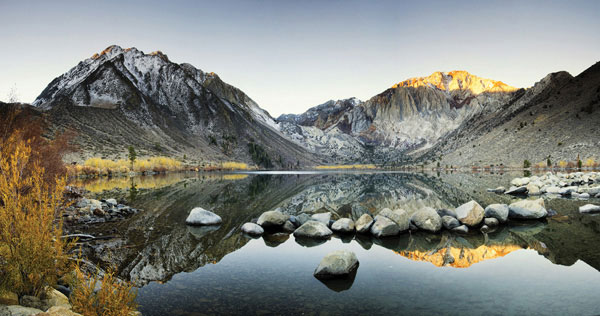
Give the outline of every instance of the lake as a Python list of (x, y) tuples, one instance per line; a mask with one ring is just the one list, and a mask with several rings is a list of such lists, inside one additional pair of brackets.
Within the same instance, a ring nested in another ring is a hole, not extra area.
[[(340, 217), (356, 218), (366, 212), (373, 214), (386, 207), (413, 210), (426, 206), (437, 208), (454, 208), (472, 199), (484, 206), (493, 203), (509, 203), (518, 198), (486, 192), (486, 188), (508, 185), (511, 179), (522, 174), (442, 173), (347, 172), (174, 174), (129, 178), (104, 179), (78, 183), (97, 193), (98, 198), (125, 198), (129, 204), (144, 211), (120, 222), (91, 225), (86, 231), (115, 237), (97, 242), (86, 253), (89, 259), (103, 266), (114, 265), (122, 278), (129, 279), (139, 287), (138, 301), (143, 315), (199, 315), (222, 314), (265, 315), (293, 314), (326, 315), (370, 314), (385, 315), (409, 314), (488, 315), (526, 314), (535, 315), (600, 315), (600, 216), (578, 213), (578, 207), (587, 203), (598, 203), (597, 198), (587, 201), (559, 198), (545, 200), (546, 208), (554, 210), (559, 214), (541, 221), (510, 222), (485, 235), (474, 229), (468, 234), (407, 232), (393, 238), (377, 239), (367, 235), (337, 235), (326, 241), (296, 240), (292, 234), (271, 234), (255, 239), (242, 235), (239, 228), (262, 213), (279, 207), (288, 214), (311, 213), (329, 211)], [(347, 248), (357, 254), (360, 265), (355, 276), (344, 280), (322, 282), (313, 277), (313, 271), (328, 252)], [(215, 227), (187, 227), (184, 222), (190, 210), (198, 205), (222, 216), (223, 224)]]

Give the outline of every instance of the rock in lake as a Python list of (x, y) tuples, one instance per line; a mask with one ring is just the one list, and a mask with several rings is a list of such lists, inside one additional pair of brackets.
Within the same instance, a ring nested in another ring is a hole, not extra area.
[(437, 212), (440, 217), (446, 216), (450, 216), (454, 218), (457, 218), (457, 215), (455, 211), (454, 210), (442, 208), (443, 209), (438, 209)]
[(344, 277), (348, 276), (358, 268), (359, 264), (357, 257), (353, 252), (345, 250), (337, 250), (326, 255), (322, 260), (314, 272), (314, 277), (321, 279), (328, 279)]
[(331, 236), (333, 232), (324, 224), (320, 222), (311, 220), (305, 223), (298, 228), (293, 233), (295, 237), (306, 238), (321, 238), (325, 239)]
[(484, 216), (486, 217), (495, 218), (501, 223), (503, 223), (507, 221), (509, 213), (509, 209), (508, 205), (504, 204), (490, 204), (485, 208), (484, 212)]
[(354, 232), (355, 228), (355, 224), (354, 223), (351, 219), (347, 218), (343, 218), (334, 222), (331, 227), (331, 230), (343, 233), (350, 233)]
[(364, 214), (360, 216), (360, 218), (356, 221), (355, 225), (356, 231), (359, 233), (365, 233), (369, 232), (371, 227), (374, 221), (370, 214)]
[(547, 212), (544, 206), (544, 200), (540, 198), (536, 200), (523, 200), (513, 203), (509, 205), (509, 217), (519, 219), (538, 219), (543, 218), (547, 216)]
[(461, 225), (461, 223), (455, 218), (451, 216), (446, 215), (441, 217), (444, 228), (448, 229), (448, 230), (452, 229)]
[(327, 226), (329, 226), (329, 223), (331, 219), (331, 213), (327, 212), (328, 213), (321, 213), (313, 214), (311, 217), (311, 219), (322, 223), (326, 225)]
[(541, 194), (540, 189), (538, 186), (532, 183), (529, 183), (526, 187), (529, 195), (539, 195)]
[(489, 217), (484, 219), (484, 224), (489, 227), (497, 226), (499, 224), (499, 220), (493, 217)]
[(458, 207), (455, 211), (457, 215), (457, 219), (461, 222), (469, 226), (476, 226), (480, 224), (483, 219), (484, 215), (484, 209), (475, 201), (470, 201)]
[(191, 210), (186, 220), (186, 224), (191, 225), (215, 225), (219, 224), (223, 221), (220, 216), (212, 212), (206, 210), (200, 207), (196, 207)]
[(378, 215), (386, 217), (391, 220), (395, 222), (398, 226), (401, 232), (409, 229), (410, 217), (407, 211), (406, 211), (402, 209), (397, 209), (393, 211), (388, 208), (385, 208), (379, 212)]
[(464, 234), (468, 233), (469, 230), (467, 226), (466, 225), (462, 225), (452, 229), (451, 231), (459, 233), (463, 233)]
[(241, 227), (241, 231), (249, 235), (254, 236), (259, 236), (263, 234), (264, 233), (264, 229), (259, 225), (254, 223), (246, 223)]
[(284, 232), (291, 233), (293, 233), (294, 232), (296, 228), (292, 222), (288, 220), (288, 221), (285, 222), (282, 228)]
[(395, 222), (388, 218), (383, 216), (375, 216), (375, 221), (372, 225), (370, 229), (371, 233), (375, 236), (379, 238), (381, 237), (394, 236), (398, 234), (400, 230), (399, 226)]
[(579, 207), (579, 212), (582, 213), (593, 213), (600, 212), (600, 206), (592, 204), (586, 204), (586, 205)]
[(514, 195), (523, 195), (527, 193), (527, 187), (521, 186), (523, 187), (516, 187), (512, 186), (514, 187), (510, 187), (508, 191), (505, 192), (505, 194)]
[(289, 216), (284, 214), (277, 210), (273, 210), (275, 211), (268, 211), (261, 214), (256, 223), (264, 228), (280, 227), (281, 226), (288, 220)]
[(311, 216), (305, 213), (302, 213), (296, 217), (298, 221), (298, 227), (302, 225), (310, 220), (311, 220)]
[(441, 218), (438, 214), (433, 208), (429, 207), (423, 207), (412, 215), (411, 221), (414, 225), (420, 229), (426, 230), (432, 232), (436, 232), (440, 230), (442, 226), (442, 222)]

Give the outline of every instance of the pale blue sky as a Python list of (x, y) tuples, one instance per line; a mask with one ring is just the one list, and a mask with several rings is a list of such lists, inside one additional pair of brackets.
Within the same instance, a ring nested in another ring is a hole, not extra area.
[(6, 100), (9, 90), (15, 85), (21, 102), (32, 102), (50, 81), (88, 57), (112, 44), (140, 49), (147, 53), (160, 49), (176, 63), (188, 62), (203, 70), (216, 72), (225, 81), (241, 89), (274, 116), (284, 113), (297, 113), (330, 99), (357, 97), (364, 100), (409, 77), (426, 76), (435, 71), (466, 70), (479, 76), (500, 80), (518, 87), (529, 87), (550, 72), (565, 70), (576, 75), (600, 59), (600, 1), (464, 1), (453, 3), (449, 1), (130, 1), (0, 1), (0, 100)]

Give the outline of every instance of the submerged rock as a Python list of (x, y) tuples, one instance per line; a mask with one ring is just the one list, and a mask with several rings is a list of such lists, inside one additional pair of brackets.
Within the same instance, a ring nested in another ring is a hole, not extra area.
[(496, 218), (499, 222), (503, 223), (507, 221), (509, 213), (509, 209), (508, 205), (504, 204), (490, 204), (485, 208), (484, 212), (484, 216), (487, 217), (492, 218)]
[(295, 230), (293, 234), (295, 237), (312, 238), (326, 238), (330, 237), (333, 233), (326, 225), (320, 222), (316, 221), (308, 221)]
[(513, 203), (509, 205), (509, 217), (519, 219), (538, 219), (543, 218), (547, 216), (547, 212), (544, 206), (544, 200), (540, 198), (536, 200), (523, 200)]
[(600, 212), (600, 206), (592, 204), (587, 204), (580, 207), (579, 208), (579, 212), (582, 213), (593, 213)]
[(223, 221), (220, 216), (214, 213), (204, 209), (200, 207), (196, 207), (191, 210), (186, 220), (186, 224), (191, 225), (215, 225), (219, 224)]
[(356, 231), (359, 233), (365, 233), (369, 232), (371, 227), (374, 221), (370, 214), (364, 214), (360, 216), (360, 218), (356, 221), (355, 225)]
[(467, 226), (466, 225), (462, 225), (457, 227), (456, 227), (451, 230), (451, 231), (459, 233), (464, 233), (464, 234), (468, 233), (469, 230)]
[(254, 223), (245, 223), (241, 228), (242, 232), (252, 236), (259, 236), (263, 234), (264, 233), (264, 229), (259, 225)]
[(461, 222), (469, 226), (476, 226), (480, 224), (483, 219), (484, 215), (484, 209), (475, 201), (470, 201), (458, 207), (455, 211), (457, 215), (457, 219)]
[(436, 232), (440, 230), (442, 226), (442, 222), (441, 218), (438, 214), (433, 208), (429, 207), (424, 207), (419, 210), (413, 214), (411, 218), (411, 222), (420, 229), (426, 230), (432, 232)]
[(329, 279), (345, 277), (349, 276), (352, 273), (358, 268), (359, 264), (357, 257), (353, 252), (345, 250), (338, 250), (329, 253), (323, 258), (314, 272), (314, 276), (320, 279)]
[(490, 218), (486, 218), (484, 219), (484, 223), (485, 225), (490, 227), (497, 226), (499, 224), (499, 220), (495, 218), (491, 217)]
[(273, 210), (275, 211), (268, 211), (261, 214), (256, 223), (264, 228), (267, 228), (280, 227), (288, 220), (289, 216), (284, 214), (277, 210)]
[(377, 237), (381, 237), (394, 236), (398, 234), (400, 230), (399, 226), (393, 221), (386, 217), (377, 215), (375, 218), (375, 221), (371, 227), (370, 231), (373, 235)]
[(350, 233), (354, 232), (355, 228), (355, 224), (354, 223), (351, 219), (347, 218), (343, 218), (334, 222), (331, 226), (331, 230), (343, 233)]

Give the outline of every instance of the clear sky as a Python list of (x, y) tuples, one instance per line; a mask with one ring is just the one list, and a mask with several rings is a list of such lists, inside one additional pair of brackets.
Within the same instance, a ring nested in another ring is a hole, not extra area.
[(205, 71), (214, 71), (225, 81), (241, 89), (274, 116), (284, 113), (298, 113), (330, 99), (357, 97), (364, 100), (409, 77), (426, 76), (435, 71), (465, 70), (482, 77), (500, 80), (517, 87), (529, 87), (552, 71), (566, 70), (575, 76), (600, 59), (600, 1), (436, 1), (215, 1), (0, 1), (0, 100), (5, 100), (14, 86), (21, 102), (32, 102), (50, 81), (90, 56), (112, 44), (137, 48), (147, 53), (160, 50), (176, 63), (188, 62)]

